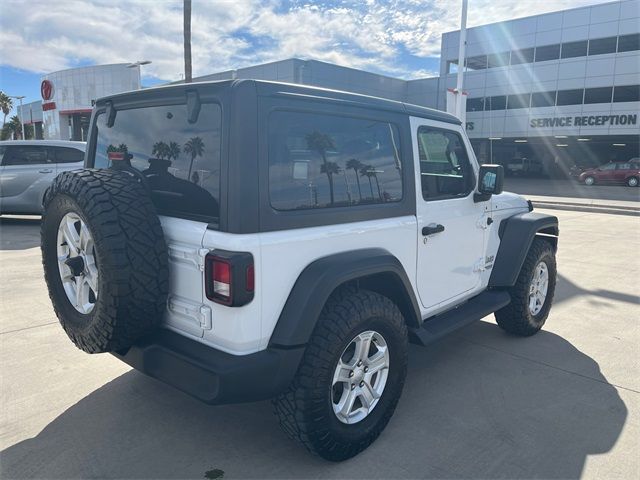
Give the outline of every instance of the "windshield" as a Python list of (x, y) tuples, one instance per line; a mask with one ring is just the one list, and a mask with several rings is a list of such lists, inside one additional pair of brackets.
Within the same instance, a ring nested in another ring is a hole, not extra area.
[(118, 111), (112, 128), (106, 127), (106, 113), (99, 114), (96, 121), (97, 135), (94, 167), (99, 168), (135, 168), (144, 175), (150, 188), (152, 199), (159, 213), (188, 218), (196, 217), (208, 222), (217, 221), (219, 217), (221, 134), (221, 110), (218, 104), (203, 104), (196, 122), (189, 124), (186, 105), (160, 106)]

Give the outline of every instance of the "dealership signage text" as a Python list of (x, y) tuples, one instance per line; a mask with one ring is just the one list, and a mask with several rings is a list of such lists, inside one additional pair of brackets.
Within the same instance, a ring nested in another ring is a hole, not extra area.
[(637, 125), (637, 114), (628, 114), (626, 115), (606, 115), (553, 117), (540, 118), (530, 119), (530, 124), (531, 128), (585, 126), (601, 126), (608, 125), (612, 126), (625, 125)]

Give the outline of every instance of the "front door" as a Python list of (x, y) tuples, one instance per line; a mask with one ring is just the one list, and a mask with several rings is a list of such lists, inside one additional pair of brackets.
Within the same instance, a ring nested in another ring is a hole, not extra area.
[(435, 310), (454, 299), (472, 295), (481, 288), (481, 272), (484, 265), (484, 235), (489, 209), (488, 202), (474, 202), (474, 192), (476, 184), (477, 167), (473, 153), (460, 127), (416, 118), (412, 118), (412, 130), (416, 170), (418, 237), (417, 284), (421, 301), (424, 307)]

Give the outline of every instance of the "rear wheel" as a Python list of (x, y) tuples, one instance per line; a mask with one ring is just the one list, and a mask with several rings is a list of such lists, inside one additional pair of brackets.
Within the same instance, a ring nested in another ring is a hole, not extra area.
[(537, 237), (530, 248), (515, 285), (509, 291), (512, 300), (510, 304), (495, 312), (496, 321), (501, 328), (510, 333), (521, 336), (529, 336), (538, 332), (544, 324), (548, 316), (555, 292), (556, 278), (556, 263), (554, 250), (552, 245), (544, 239)]
[(288, 391), (274, 400), (275, 411), (285, 432), (292, 438), (302, 443), (310, 451), (330, 461), (341, 461), (356, 455), (369, 446), (382, 432), (394, 411), (402, 391), (406, 374), (408, 345), (406, 324), (396, 305), (387, 298), (374, 292), (361, 290), (342, 292), (332, 297), (324, 308), (298, 371)]
[(590, 186), (594, 185), (595, 183), (595, 178), (591, 176), (587, 176), (584, 180), (585, 185)]
[(629, 177), (626, 182), (629, 187), (637, 187), (639, 183), (639, 179), (636, 177)]

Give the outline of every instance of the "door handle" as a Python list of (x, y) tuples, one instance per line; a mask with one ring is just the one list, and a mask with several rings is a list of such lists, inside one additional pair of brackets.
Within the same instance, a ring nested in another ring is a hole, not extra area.
[(50, 169), (42, 169), (38, 171), (40, 172), (38, 173), (50, 173), (54, 170)]
[(437, 225), (431, 224), (433, 225), (426, 226), (422, 228), (422, 235), (425, 236), (443, 232), (445, 229), (444, 225), (438, 224)]

